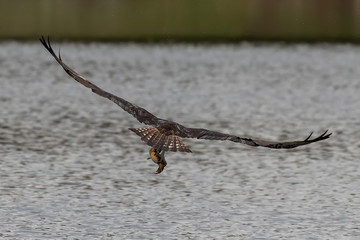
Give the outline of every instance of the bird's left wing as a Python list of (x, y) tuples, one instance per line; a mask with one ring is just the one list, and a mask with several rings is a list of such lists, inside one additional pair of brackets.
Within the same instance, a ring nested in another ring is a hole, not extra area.
[(46, 42), (45, 37), (41, 37), (40, 40), (43, 45), (63, 68), (67, 74), (71, 76), (72, 78), (86, 87), (91, 89), (95, 93), (112, 101), (122, 108), (124, 110), (129, 113), (133, 116), (140, 122), (149, 125), (158, 125), (159, 121), (165, 121), (158, 118), (146, 110), (131, 103), (122, 98), (116, 96), (100, 88), (94, 84), (87, 80), (65, 64), (62, 60), (60, 54), (59, 50), (59, 57), (55, 54), (50, 44), (49, 37)]
[(310, 139), (312, 132), (305, 140), (299, 141), (278, 142), (274, 141), (259, 140), (248, 138), (240, 137), (233, 135), (231, 135), (205, 129), (193, 128), (186, 128), (181, 131), (181, 137), (194, 138), (200, 139), (215, 140), (227, 140), (240, 143), (246, 144), (252, 146), (258, 146), (278, 149), (283, 148), (287, 149), (292, 148), (324, 140), (330, 137), (332, 133), (326, 133), (329, 131), (326, 131), (321, 135), (318, 138)]

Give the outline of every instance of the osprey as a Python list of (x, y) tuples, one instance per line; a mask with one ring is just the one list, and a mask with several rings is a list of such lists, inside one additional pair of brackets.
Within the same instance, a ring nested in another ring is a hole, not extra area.
[(324, 140), (330, 137), (331, 134), (326, 131), (317, 138), (311, 139), (312, 133), (304, 140), (300, 141), (277, 142), (273, 141), (259, 140), (249, 138), (239, 137), (234, 135), (226, 134), (201, 128), (189, 128), (175, 122), (159, 118), (144, 109), (129, 102), (122, 98), (105, 91), (81, 76), (63, 62), (61, 58), (60, 51), (58, 57), (54, 52), (50, 44), (49, 37), (46, 41), (43, 36), (40, 40), (43, 45), (63, 68), (67, 74), (71, 76), (75, 80), (86, 87), (91, 89), (95, 93), (112, 101), (134, 117), (140, 122), (151, 126), (146, 128), (131, 128), (129, 129), (139, 136), (147, 145), (151, 146), (149, 153), (152, 161), (159, 165), (156, 173), (161, 173), (167, 164), (164, 157), (165, 151), (182, 152), (191, 152), (190, 148), (183, 143), (182, 138), (191, 138), (213, 140), (227, 140), (238, 143), (246, 144), (255, 147), (259, 146), (263, 147), (279, 149), (288, 149)]

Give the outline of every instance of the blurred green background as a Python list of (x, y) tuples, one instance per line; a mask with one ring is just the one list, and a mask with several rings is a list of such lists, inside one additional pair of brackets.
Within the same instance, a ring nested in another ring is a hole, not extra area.
[(0, 39), (36, 39), (41, 35), (49, 35), (54, 39), (122, 41), (228, 41), (251, 40), (314, 41), (339, 41), (360, 42), (360, 0), (0, 0)]

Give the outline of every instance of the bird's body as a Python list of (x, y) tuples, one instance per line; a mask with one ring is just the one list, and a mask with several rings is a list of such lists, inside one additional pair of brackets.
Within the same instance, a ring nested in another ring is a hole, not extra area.
[(184, 152), (191, 152), (190, 148), (183, 143), (182, 138), (191, 138), (213, 140), (228, 140), (233, 142), (240, 143), (255, 147), (259, 146), (278, 149), (283, 148), (294, 148), (299, 146), (308, 144), (326, 139), (330, 137), (331, 133), (327, 134), (327, 131), (315, 139), (310, 139), (312, 133), (304, 141), (277, 142), (240, 137), (234, 135), (226, 134), (201, 128), (189, 128), (175, 122), (159, 118), (144, 109), (129, 102), (122, 98), (105, 91), (94, 84), (87, 80), (65, 64), (62, 60), (59, 51), (59, 56), (56, 55), (51, 47), (49, 39), (48, 39), (47, 43), (43, 36), (40, 40), (44, 46), (51, 54), (55, 59), (72, 78), (86, 87), (91, 89), (95, 93), (114, 102), (124, 110), (136, 118), (139, 122), (151, 126), (146, 128), (131, 128), (129, 129), (142, 138), (140, 139), (152, 147), (149, 152), (153, 162), (157, 163), (159, 167), (156, 173), (160, 173), (167, 164), (164, 155), (165, 151)]

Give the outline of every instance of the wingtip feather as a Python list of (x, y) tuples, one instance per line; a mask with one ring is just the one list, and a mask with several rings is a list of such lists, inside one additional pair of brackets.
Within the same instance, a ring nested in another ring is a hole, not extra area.
[(310, 134), (304, 141), (308, 141), (312, 135), (313, 133), (312, 131)]
[(62, 60), (60, 51), (60, 47), (59, 49), (58, 54), (60, 60)]

